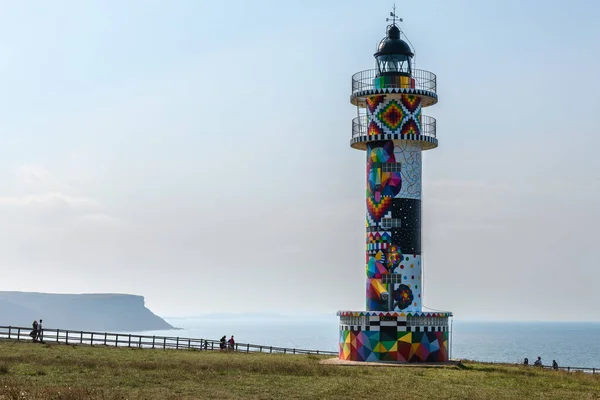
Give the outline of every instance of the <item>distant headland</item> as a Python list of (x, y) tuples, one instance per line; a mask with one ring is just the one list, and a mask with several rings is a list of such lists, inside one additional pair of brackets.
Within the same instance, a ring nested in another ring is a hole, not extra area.
[(95, 294), (56, 294), (29, 292), (0, 291), (0, 325), (23, 326), (27, 327), (31, 326), (33, 320), (43, 319), (44, 329), (53, 328), (98, 331), (142, 331), (175, 329), (171, 325), (145, 307), (144, 297), (139, 295), (101, 293)]

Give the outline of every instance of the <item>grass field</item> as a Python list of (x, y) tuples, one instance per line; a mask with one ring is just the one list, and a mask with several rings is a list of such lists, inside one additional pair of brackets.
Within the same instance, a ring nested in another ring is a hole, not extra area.
[(541, 370), (530, 367), (490, 364), (466, 363), (462, 366), (435, 368), (350, 367), (318, 364), (322, 357), (306, 356), (233, 353), (96, 347), (1, 341), (0, 346), (0, 399), (251, 399), (389, 399), (393, 398), (418, 399), (600, 399), (600, 375)]

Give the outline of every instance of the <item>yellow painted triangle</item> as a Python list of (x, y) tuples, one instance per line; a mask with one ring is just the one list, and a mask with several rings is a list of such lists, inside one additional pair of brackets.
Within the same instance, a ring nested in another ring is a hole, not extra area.
[(418, 350), (420, 346), (420, 343), (415, 343), (413, 344), (412, 344), (409, 356), (409, 359), (413, 357), (413, 356)]
[(412, 343), (412, 332), (410, 332), (408, 333), (399, 339), (399, 341), (408, 343)]
[(394, 342), (394, 345), (389, 349), (387, 350), (390, 351), (394, 351), (392, 352), (398, 351), (398, 349), (397, 342)]
[(383, 346), (381, 342), (379, 342), (376, 347), (375, 347), (373, 351), (376, 352), (387, 352), (388, 350)]

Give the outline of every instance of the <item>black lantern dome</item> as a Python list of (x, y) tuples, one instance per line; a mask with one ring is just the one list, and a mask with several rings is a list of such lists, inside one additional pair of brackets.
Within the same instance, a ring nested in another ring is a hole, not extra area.
[(414, 55), (409, 45), (400, 38), (400, 29), (394, 24), (389, 27), (387, 32), (387, 36), (379, 42), (378, 50), (374, 55), (377, 62), (378, 75), (398, 75), (411, 76), (411, 60)]

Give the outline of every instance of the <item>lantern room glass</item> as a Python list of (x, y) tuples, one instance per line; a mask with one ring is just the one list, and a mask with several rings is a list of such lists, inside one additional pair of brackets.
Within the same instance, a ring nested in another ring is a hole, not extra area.
[(398, 54), (388, 54), (386, 55), (381, 55), (376, 57), (378, 70), (379, 74), (383, 75), (394, 74), (402, 75), (411, 76), (411, 72), (410, 57), (406, 55)]

